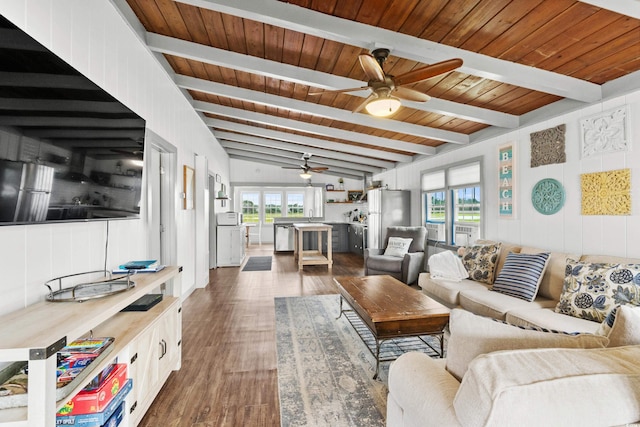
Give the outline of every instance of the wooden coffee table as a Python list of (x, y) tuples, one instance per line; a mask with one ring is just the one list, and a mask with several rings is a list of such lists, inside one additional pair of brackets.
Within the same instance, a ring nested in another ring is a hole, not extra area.
[[(380, 348), (383, 342), (390, 339), (404, 337), (419, 337), (423, 335), (433, 335), (438, 337), (440, 341), (440, 357), (443, 357), (444, 344), (443, 342), (444, 328), (448, 324), (450, 309), (430, 298), (421, 292), (388, 275), (362, 277), (340, 276), (334, 278), (340, 293), (340, 316), (346, 311), (343, 307), (344, 299), (362, 320), (374, 336), (376, 343), (376, 350), (374, 355), (376, 360), (375, 380), (378, 375), (380, 360)], [(425, 342), (430, 347), (432, 346)]]

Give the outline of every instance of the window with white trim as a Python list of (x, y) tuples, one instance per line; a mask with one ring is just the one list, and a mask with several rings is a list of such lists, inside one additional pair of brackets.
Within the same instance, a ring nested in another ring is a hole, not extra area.
[(260, 192), (241, 192), (241, 200), (242, 206), (243, 222), (250, 223), (258, 223), (260, 220), (259, 214), (260, 212)]
[(287, 192), (287, 217), (304, 217), (304, 192)]
[(481, 190), (481, 167), (480, 160), (475, 160), (467, 163), (452, 165), (441, 169), (429, 171), (422, 174), (421, 183), (423, 206), (423, 220), (428, 230), (428, 239), (461, 246), (474, 243), (480, 237), (482, 213)]
[(283, 212), (282, 205), (282, 192), (264, 192), (263, 196), (264, 198), (264, 223), (266, 224), (275, 222), (273, 220), (274, 217), (281, 217)]

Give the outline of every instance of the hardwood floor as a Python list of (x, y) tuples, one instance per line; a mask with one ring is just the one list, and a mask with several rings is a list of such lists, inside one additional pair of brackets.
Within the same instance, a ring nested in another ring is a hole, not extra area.
[(140, 424), (145, 427), (174, 426), (280, 426), (275, 335), (274, 297), (338, 293), (332, 279), (333, 275), (363, 275), (362, 256), (340, 253), (334, 254), (333, 272), (329, 272), (326, 266), (305, 266), (303, 272), (299, 272), (291, 254), (273, 254), (272, 244), (250, 245), (247, 256), (273, 255), (272, 271), (242, 272), (240, 267), (228, 267), (211, 270), (209, 286), (196, 290), (183, 302), (183, 326), (182, 367), (180, 371), (173, 372)]

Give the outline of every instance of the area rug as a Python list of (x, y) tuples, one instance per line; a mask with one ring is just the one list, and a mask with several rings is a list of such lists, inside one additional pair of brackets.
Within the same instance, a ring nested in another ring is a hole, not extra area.
[[(339, 320), (339, 295), (275, 298), (276, 330), (278, 365), (278, 380), (282, 427), (297, 426), (385, 426), (388, 369), (391, 362), (381, 362), (378, 380), (373, 380), (375, 369), (375, 359), (344, 314)], [(424, 344), (409, 338), (410, 345), (394, 339), (385, 343), (380, 350), (384, 358), (396, 356), (408, 348), (436, 354)], [(439, 341), (432, 337), (425, 337), (435, 348), (439, 348)], [(350, 312), (351, 320), (358, 326), (359, 318)]]
[(248, 259), (243, 268), (242, 271), (271, 271), (272, 256), (253, 256)]

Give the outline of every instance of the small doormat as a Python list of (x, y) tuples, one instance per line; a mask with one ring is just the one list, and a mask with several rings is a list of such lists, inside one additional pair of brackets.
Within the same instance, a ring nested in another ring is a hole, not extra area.
[(245, 265), (241, 271), (271, 271), (272, 256), (251, 256), (247, 261)]

